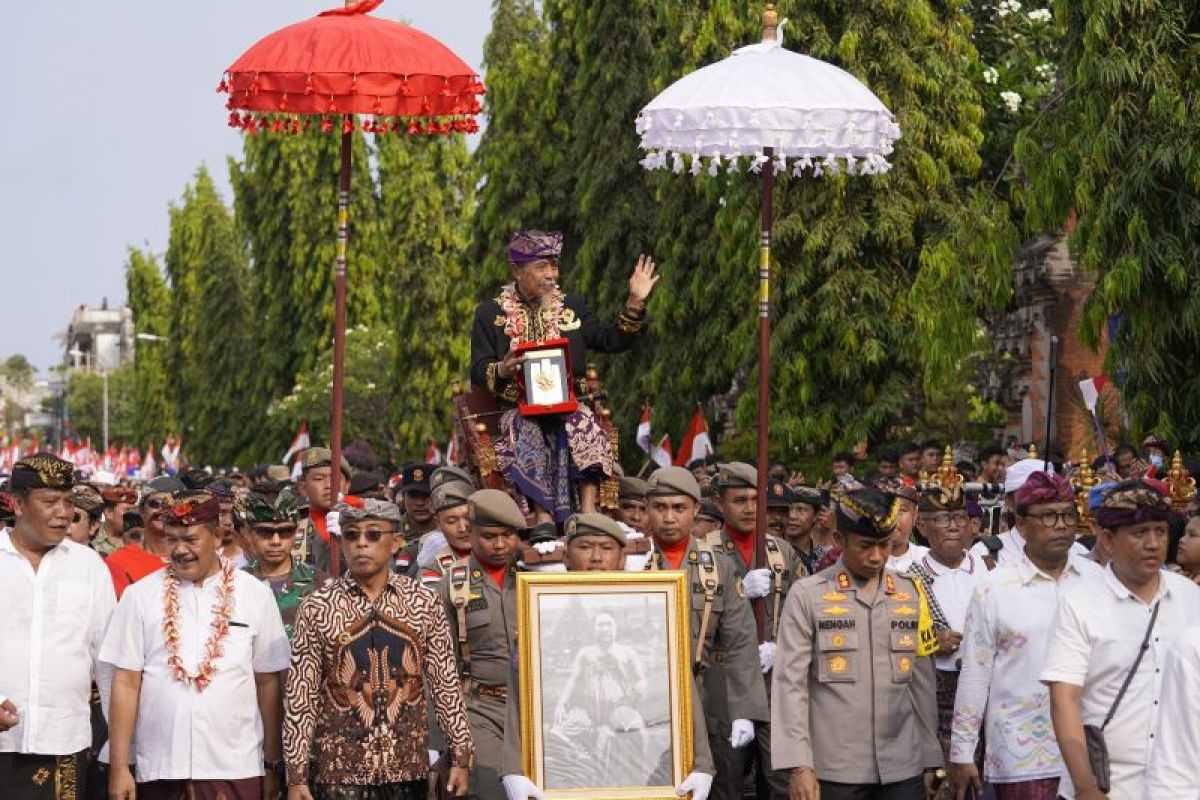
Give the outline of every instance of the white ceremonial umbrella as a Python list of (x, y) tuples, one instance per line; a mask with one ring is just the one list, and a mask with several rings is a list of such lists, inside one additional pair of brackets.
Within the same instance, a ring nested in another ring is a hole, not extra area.
[[(834, 174), (869, 175), (889, 171), (888, 157), (900, 132), (892, 114), (869, 89), (847, 72), (824, 62), (783, 48), (783, 27), (772, 3), (763, 12), (763, 42), (740, 48), (723, 60), (685, 75), (652, 100), (639, 114), (636, 125), (646, 155), (641, 163), (649, 170), (669, 168), (678, 173), (717, 175), (723, 167), (729, 173), (739, 172), (743, 164), (762, 177), (762, 212), (758, 305), (759, 320), (758, 483), (755, 567), (766, 567), (766, 524), (769, 372), (769, 273), (774, 175), (790, 168), (793, 176)], [(763, 602), (755, 602), (760, 641), (764, 640)]]

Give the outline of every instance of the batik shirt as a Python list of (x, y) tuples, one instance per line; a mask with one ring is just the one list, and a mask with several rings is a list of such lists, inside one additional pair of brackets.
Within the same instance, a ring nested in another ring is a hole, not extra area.
[(426, 683), (438, 724), (449, 746), (450, 765), (471, 768), (473, 751), (448, 622), (440, 598), (407, 577), (391, 574), (381, 595), (373, 602), (350, 575), (330, 581), (307, 596), (297, 615), (285, 695), (284, 748), (288, 784), (377, 785), (427, 779), (428, 773)]
[(247, 572), (267, 584), (275, 597), (289, 640), (293, 637), (296, 617), (302, 601), (313, 591), (330, 579), (328, 575), (292, 558), (292, 568), (289, 574), (281, 578), (268, 578), (263, 575), (257, 561), (253, 561), (244, 568)]

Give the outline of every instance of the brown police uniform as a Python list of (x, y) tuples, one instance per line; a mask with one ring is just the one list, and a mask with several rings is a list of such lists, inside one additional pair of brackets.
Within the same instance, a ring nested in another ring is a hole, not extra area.
[(933, 664), (924, 653), (929, 651), (931, 627), (921, 596), (912, 580), (889, 569), (882, 574), (874, 596), (864, 596), (839, 559), (832, 567), (798, 582), (790, 592), (783, 611), (773, 675), (772, 720), (774, 730), (773, 765), (785, 774), (800, 766), (813, 768), (822, 785), (822, 798), (858, 797), (924, 800), (923, 771), (943, 766), (934, 723), (936, 716)]
[[(742, 763), (729, 741), (732, 720), (740, 718), (764, 724), (769, 718), (767, 696), (760, 669), (753, 615), (734, 564), (728, 557), (693, 539), (684, 555), (680, 568), (687, 572), (690, 600), (691, 649), (695, 678), (716, 771), (711, 797), (715, 800), (741, 797)], [(647, 563), (647, 570), (672, 569), (657, 549)], [(711, 605), (705, 621), (705, 602)], [(704, 630), (703, 647), (700, 640), (702, 626)]]
[(470, 778), (470, 797), (486, 800), (506, 800), (500, 773), (509, 677), (516, 641), (516, 577), (512, 568), (506, 571), (503, 588), (497, 587), (472, 554), (463, 564), (452, 566), (439, 587), (449, 620), (461, 674), (463, 678), (469, 725), (476, 755), (475, 765)]

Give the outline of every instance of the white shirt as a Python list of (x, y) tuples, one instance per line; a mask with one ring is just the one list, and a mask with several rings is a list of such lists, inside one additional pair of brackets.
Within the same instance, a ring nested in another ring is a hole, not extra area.
[[(173, 779), (240, 779), (263, 775), (263, 726), (259, 712), (254, 674), (280, 672), (288, 667), (290, 650), (278, 608), (269, 586), (240, 569), (234, 573), (233, 610), (222, 656), (215, 663), (213, 680), (201, 693), (176, 680), (168, 667), (163, 630), (163, 603), (165, 570), (160, 570), (131, 585), (123, 594), (101, 649), (100, 658), (115, 667), (143, 673), (131, 759), (137, 765), (138, 781)], [(214, 575), (200, 587), (182, 580), (179, 589), (180, 658), (189, 674), (195, 674), (209, 636), (220, 580)]]
[[(1001, 533), (997, 537), (1003, 544), (1002, 549), (997, 553), (996, 560), (998, 566), (1012, 562), (1019, 561), (1024, 557), (1025, 539), (1017, 528), (1013, 527)], [(989, 555), (990, 551), (982, 541), (978, 541), (970, 550), (972, 554), (979, 558)], [(1086, 556), (1090, 551), (1076, 540), (1070, 548), (1071, 555)]]
[[(1082, 687), (1082, 717), (1084, 725), (1101, 725), (1135, 659), (1150, 619), (1154, 602), (1147, 604), (1130, 592), (1115, 575), (1110, 564), (1097, 580), (1085, 581), (1064, 594), (1055, 618), (1040, 679), (1044, 682), (1062, 682)], [(1161, 571), (1158, 591), (1154, 600), (1161, 603), (1156, 623), (1146, 651), (1113, 720), (1104, 733), (1111, 764), (1112, 785), (1109, 800), (1131, 800), (1142, 797), (1144, 771), (1154, 744), (1154, 730), (1162, 697), (1162, 668), (1169, 643), (1185, 628), (1200, 618), (1200, 588), (1182, 576)], [(1064, 766), (1059, 794), (1068, 799), (1074, 796), (1073, 786)]]
[(1197, 778), (1195, 768), (1196, 755), (1200, 752), (1200, 694), (1196, 691), (1200, 684), (1200, 627), (1193, 626), (1184, 631), (1165, 656), (1162, 677), (1161, 709), (1155, 733), (1155, 742), (1146, 771), (1145, 800), (1197, 800), (1200, 796), (1200, 782)]
[(0, 733), (0, 752), (65, 756), (85, 749), (92, 743), (89, 702), (97, 655), (116, 601), (111, 577), (101, 558), (92, 550), (67, 539), (44, 554), (36, 571), (11, 542), (11, 530), (0, 531), (0, 613), (4, 621), (0, 634), (0, 693), (10, 699), (20, 713), (20, 722), (10, 730)]
[(1000, 566), (981, 577), (966, 613), (960, 654), (962, 659), (951, 731), (950, 762), (972, 763), (982, 727), (986, 721), (985, 779), (990, 782), (1009, 783), (1058, 777), (1063, 769), (1051, 722), (1048, 689), (1038, 678), (1044, 659), (1048, 636), (1060, 595), (1081, 582), (1099, 579), (1100, 568), (1093, 562), (1071, 555), (1059, 579), (1049, 576), (1026, 558)]
[(929, 548), (914, 543), (910, 543), (908, 548), (904, 554), (900, 556), (888, 556), (887, 567), (899, 573), (904, 573), (908, 571), (914, 561), (918, 560), (923, 557), (929, 552)]
[[(924, 555), (919, 561), (922, 568), (934, 576), (931, 590), (951, 629), (963, 633), (967, 609), (976, 588), (988, 571), (983, 561), (968, 553), (958, 567), (949, 567), (939, 562), (930, 554)], [(961, 645), (959, 651), (948, 655), (935, 657), (936, 669), (947, 671), (959, 671), (958, 662), (962, 653)]]

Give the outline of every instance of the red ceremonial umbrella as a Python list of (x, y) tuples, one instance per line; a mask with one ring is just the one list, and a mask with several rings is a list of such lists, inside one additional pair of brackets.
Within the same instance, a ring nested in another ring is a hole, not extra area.
[[(346, 248), (351, 168), (351, 147), (356, 115), (365, 115), (360, 129), (378, 135), (441, 135), (476, 131), (483, 85), (473, 70), (441, 42), (409, 26), (369, 15), (383, 0), (362, 0), (279, 30), (258, 41), (228, 68), (217, 90), (229, 93), (230, 124), (253, 136), (263, 132), (293, 134), (311, 130), (341, 133), (335, 282), (334, 372), (331, 415), (332, 491), (336, 498), (340, 480), (345, 323)], [(331, 568), (339, 572), (339, 547), (331, 541)]]

